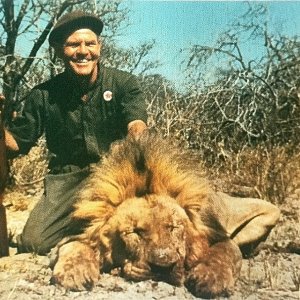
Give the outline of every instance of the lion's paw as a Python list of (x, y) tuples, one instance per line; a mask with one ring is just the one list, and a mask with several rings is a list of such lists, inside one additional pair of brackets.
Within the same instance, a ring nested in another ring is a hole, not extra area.
[(91, 289), (94, 285), (99, 279), (100, 274), (99, 267), (99, 257), (95, 253), (89, 246), (79, 242), (75, 241), (64, 245), (59, 248), (58, 259), (54, 267), (52, 276), (51, 283), (60, 285), (69, 290), (79, 291), (82, 290)]
[(197, 297), (208, 298), (214, 298), (218, 296), (223, 296), (228, 297), (233, 291), (235, 280), (231, 268), (222, 268), (220, 265), (218, 269), (216, 266), (212, 266), (208, 263), (209, 264), (200, 263), (190, 271), (185, 282), (187, 289)]
[(137, 264), (138, 263), (135, 264), (131, 262), (127, 261), (123, 267), (123, 273), (124, 277), (130, 280), (137, 281), (141, 281), (151, 279), (153, 279), (153, 276), (149, 268), (146, 264), (141, 263)]

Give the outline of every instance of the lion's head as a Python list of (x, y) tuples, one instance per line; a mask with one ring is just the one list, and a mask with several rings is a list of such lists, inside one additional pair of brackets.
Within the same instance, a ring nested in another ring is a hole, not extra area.
[(108, 221), (101, 231), (100, 238), (104, 255), (104, 267), (121, 266), (125, 277), (134, 280), (143, 280), (147, 279), (162, 280), (177, 285), (183, 284), (184, 276), (184, 265), (186, 254), (186, 239), (187, 231), (190, 221), (184, 209), (179, 206), (174, 199), (168, 196), (163, 196), (151, 195), (144, 198), (134, 198), (126, 200), (116, 209), (115, 213)]
[(155, 136), (145, 134), (138, 142), (130, 139), (123, 141), (115, 152), (111, 152), (94, 171), (85, 188), (81, 193), (73, 216), (76, 218), (90, 220), (90, 224), (83, 237), (96, 247), (100, 247), (101, 259), (101, 270), (108, 270), (118, 265), (122, 268), (124, 276), (133, 280), (153, 279), (165, 281), (179, 286), (184, 280), (184, 272), (190, 269), (207, 250), (211, 237), (219, 237), (215, 229), (214, 218), (211, 214), (209, 199), (210, 187), (206, 180), (198, 175), (198, 171), (187, 167), (188, 163), (178, 154), (176, 149)]

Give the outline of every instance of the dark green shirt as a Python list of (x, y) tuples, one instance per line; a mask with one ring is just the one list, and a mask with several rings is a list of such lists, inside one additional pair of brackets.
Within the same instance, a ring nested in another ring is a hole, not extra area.
[(68, 165), (75, 165), (81, 168), (99, 161), (102, 153), (108, 150), (111, 143), (116, 140), (126, 136), (128, 123), (134, 120), (141, 120), (147, 122), (145, 98), (135, 76), (126, 72), (100, 66), (98, 78), (93, 87), (88, 91), (86, 101), (81, 100), (81, 94), (78, 87), (74, 86), (65, 73), (60, 74), (52, 79), (35, 87), (26, 98), (22, 115), (15, 120), (9, 129), (15, 138), (20, 148), (20, 153), (26, 154), (44, 132), (45, 134), (48, 148), (54, 155), (49, 167), (57, 172)]

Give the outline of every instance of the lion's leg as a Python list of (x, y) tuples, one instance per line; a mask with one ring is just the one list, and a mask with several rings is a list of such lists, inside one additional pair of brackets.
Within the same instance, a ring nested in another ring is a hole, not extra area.
[(241, 247), (248, 245), (256, 245), (265, 239), (278, 220), (280, 213), (279, 209), (271, 203), (260, 199), (252, 198), (242, 198), (232, 197), (223, 193), (217, 193), (213, 196), (214, 206), (218, 219), (231, 238)]
[(84, 290), (92, 288), (95, 283), (99, 280), (100, 273), (99, 252), (93, 249), (90, 245), (83, 243), (79, 241), (72, 241), (57, 246), (56, 260), (54, 263), (53, 272), (51, 280), (52, 283), (58, 284), (70, 290)]
[(233, 291), (235, 282), (238, 277), (242, 263), (242, 258), (241, 253), (237, 245), (231, 240), (227, 240), (225, 241), (216, 243), (208, 249), (208, 252), (205, 256), (201, 257), (197, 264), (189, 270), (185, 284), (192, 294), (193, 293), (196, 297), (210, 298), (218, 296), (229, 296)]

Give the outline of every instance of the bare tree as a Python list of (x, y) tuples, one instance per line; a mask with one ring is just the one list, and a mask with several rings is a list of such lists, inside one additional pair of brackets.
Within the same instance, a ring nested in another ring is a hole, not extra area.
[(141, 75), (150, 71), (154, 69), (159, 65), (158, 61), (149, 60), (148, 57), (149, 53), (151, 52), (155, 45), (155, 41), (154, 40), (141, 43), (138, 47), (122, 48), (118, 47), (114, 39), (106, 37), (104, 40), (101, 61), (104, 65), (117, 68), (122, 69), (131, 73), (135, 73)]
[[(149, 61), (145, 59), (154, 46), (154, 41), (146, 42), (136, 48), (122, 49), (118, 47), (115, 42), (116, 37), (123, 34), (129, 23), (128, 18), (128, 7), (120, 5), (123, 0), (107, 1), (99, 2), (92, 0), (24, 0), (20, 1), (8, 0), (1, 0), (2, 5), (0, 8), (0, 38), (0, 81), (3, 85), (2, 92), (5, 96), (7, 100), (6, 113), (8, 115), (14, 104), (18, 92), (23, 93), (34, 85), (47, 78), (56, 74), (62, 70), (62, 64), (57, 63), (57, 59), (53, 50), (43, 47), (50, 31), (58, 18), (65, 12), (80, 8), (85, 11), (94, 13), (100, 17), (104, 22), (105, 26), (102, 36), (104, 47), (102, 58), (104, 64), (110, 66), (122, 68), (128, 71), (133, 72), (142, 73), (156, 67), (157, 63)], [(27, 76), (29, 70), (33, 71), (31, 75)]]
[[(1, 33), (1, 55), (0, 59), (4, 63), (0, 70), (2, 75), (3, 92), (7, 100), (8, 106), (13, 103), (17, 88), (20, 83), (32, 65), (37, 54), (46, 40), (47, 36), (53, 25), (56, 19), (60, 17), (66, 10), (76, 4), (85, 2), (87, 0), (66, 0), (62, 2), (58, 0), (48, 1), (24, 0), (23, 1), (5, 0), (1, 0), (2, 6), (0, 10), (0, 20), (2, 28)], [(21, 39), (21, 43), (26, 43), (26, 46), (31, 48), (25, 56), (17, 52), (17, 45)], [(30, 35), (30, 32), (36, 36), (30, 43), (25, 37)]]
[[(238, 185), (238, 194), (242, 190), (240, 186), (252, 196), (264, 197), (272, 201), (282, 201), (293, 184), (293, 178), (297, 173), (291, 166), (296, 165), (295, 169), (299, 168), (300, 117), (300, 83), (299, 79), (300, 65), (300, 41), (298, 37), (290, 37), (283, 34), (270, 31), (267, 4), (262, 3), (248, 4), (248, 11), (238, 19), (211, 45), (195, 45), (189, 49), (188, 58), (185, 62), (187, 83), (187, 93), (178, 101), (185, 103), (185, 107), (177, 108), (177, 115), (190, 117), (177, 119), (177, 124), (173, 126), (172, 133), (180, 132), (180, 138), (187, 142), (188, 146), (197, 150), (213, 174), (213, 178), (223, 178), (223, 188), (226, 181), (231, 186)], [(253, 46), (261, 50), (259, 56), (249, 55), (249, 49)]]
[[(276, 145), (290, 142), (299, 143), (300, 129), (300, 109), (298, 92), (299, 88), (299, 81), (298, 76), (300, 69), (299, 49), (300, 42), (297, 38), (293, 38), (270, 32), (266, 16), (267, 9), (264, 4), (249, 6), (248, 11), (225, 32), (221, 35), (213, 46), (196, 45), (190, 49), (190, 55), (186, 66), (191, 85), (194, 85), (195, 95), (194, 100), (198, 103), (199, 121), (209, 134), (206, 140), (224, 144), (227, 148), (238, 150), (245, 145), (254, 145), (262, 142)], [(260, 57), (251, 57), (245, 54), (245, 39), (250, 46), (251, 42), (262, 49)], [(212, 73), (212, 64), (217, 66)], [(202, 135), (202, 140), (206, 138)]]

